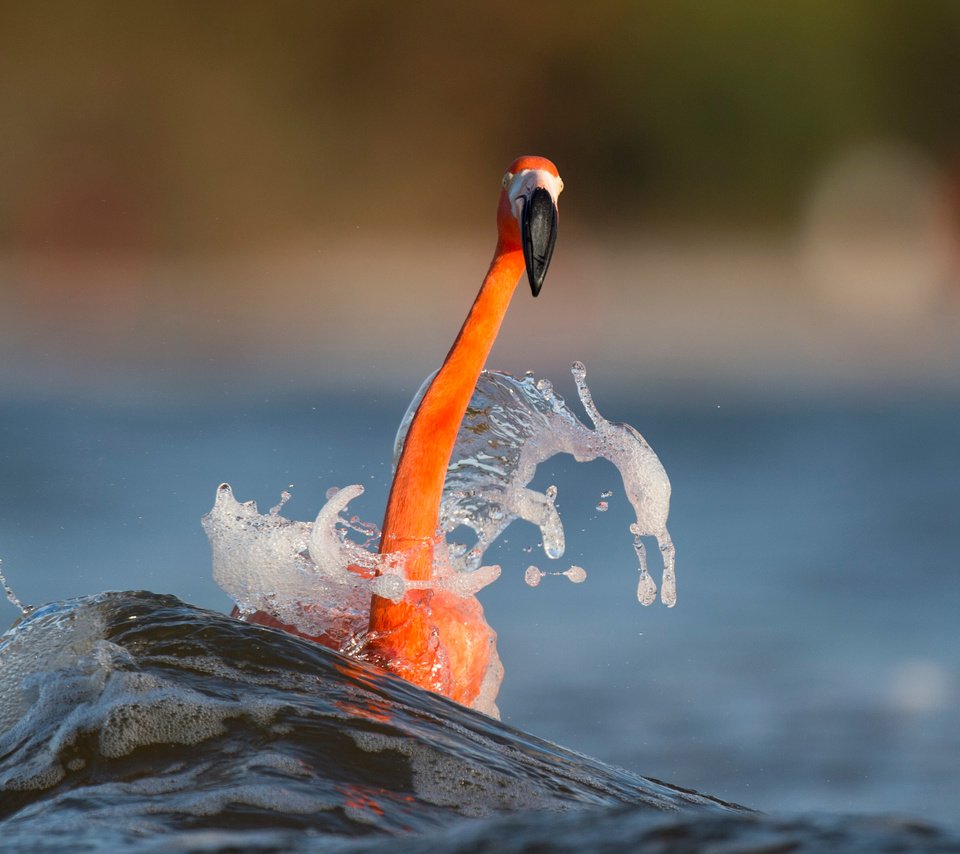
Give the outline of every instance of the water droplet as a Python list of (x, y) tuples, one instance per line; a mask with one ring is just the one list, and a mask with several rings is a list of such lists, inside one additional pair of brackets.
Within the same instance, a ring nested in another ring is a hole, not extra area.
[(552, 560), (558, 559), (562, 556), (565, 549), (565, 542), (562, 535), (559, 537), (544, 537), (543, 547), (545, 555)]
[(0, 582), (8, 600), (11, 604), (20, 610), (22, 614), (26, 615), (30, 613), (31, 608), (23, 605), (14, 592), (2, 572), (2, 561), (0, 561)]
[(601, 499), (605, 499), (609, 498), (613, 496), (613, 491), (611, 490), (606, 490), (601, 493), (600, 497)]
[(563, 573), (572, 583), (579, 584), (585, 582), (587, 575), (586, 570), (579, 566), (573, 565)]
[(649, 606), (656, 600), (657, 587), (654, 581), (647, 570), (642, 570), (638, 581), (637, 594), (638, 601), (645, 606)]
[(609, 506), (607, 501), (601, 499), (595, 507), (595, 510), (599, 512), (606, 512)]
[(545, 574), (537, 566), (530, 565), (525, 572), (524, 579), (526, 584), (531, 587), (535, 587), (539, 585)]
[(284, 490), (281, 494), (280, 501), (269, 510), (269, 515), (274, 516), (278, 516), (285, 504), (289, 501), (292, 496), (288, 490)]

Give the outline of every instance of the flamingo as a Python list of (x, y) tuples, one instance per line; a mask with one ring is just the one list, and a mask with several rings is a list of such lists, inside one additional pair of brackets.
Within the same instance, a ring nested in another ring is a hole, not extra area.
[[(480, 602), (473, 596), (461, 596), (440, 586), (431, 587), (440, 507), (445, 477), (460, 424), (515, 290), (525, 270), (533, 297), (540, 293), (554, 249), (558, 224), (558, 197), (564, 186), (554, 163), (540, 156), (521, 156), (512, 163), (503, 176), (497, 210), (498, 237), (492, 261), (460, 332), (413, 415), (396, 468), (381, 529), (380, 554), (399, 562), (406, 580), (415, 584), (399, 601), (372, 595), (365, 657), (407, 680), (467, 705), (475, 705), (489, 679), (498, 683), (495, 634), (485, 622)], [(246, 619), (303, 635), (264, 612), (257, 612)], [(328, 636), (310, 638), (333, 647)]]
[[(411, 422), (395, 472), (381, 531), (380, 554), (403, 553), (405, 577), (413, 582), (430, 579), (444, 480), (460, 424), (524, 268), (534, 297), (540, 293), (556, 240), (558, 219), (557, 198), (563, 187), (556, 166), (544, 157), (524, 156), (514, 161), (504, 174), (497, 210), (498, 239), (493, 259), (472, 307), (443, 364), (427, 390)], [(371, 606), (370, 629), (381, 665), (411, 681), (469, 705), (477, 697), (490, 664), (495, 636), (485, 622), (478, 600), (440, 589), (410, 590), (400, 603), (374, 595)]]

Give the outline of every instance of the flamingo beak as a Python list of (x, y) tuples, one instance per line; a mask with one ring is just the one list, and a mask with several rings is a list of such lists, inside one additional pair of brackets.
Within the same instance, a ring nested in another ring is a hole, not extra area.
[(520, 229), (522, 246), (527, 274), (533, 297), (538, 296), (543, 284), (556, 242), (558, 227), (558, 214), (556, 202), (550, 191), (542, 186), (536, 186), (524, 201), (520, 217)]

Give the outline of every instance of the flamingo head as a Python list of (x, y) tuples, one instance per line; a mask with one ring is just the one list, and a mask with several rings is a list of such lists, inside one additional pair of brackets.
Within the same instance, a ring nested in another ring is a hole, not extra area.
[(503, 250), (522, 250), (531, 291), (535, 297), (540, 293), (552, 255), (558, 230), (558, 197), (563, 188), (563, 183), (554, 164), (546, 158), (534, 156), (522, 156), (513, 162), (504, 175), (498, 209), (498, 225), (500, 245)]

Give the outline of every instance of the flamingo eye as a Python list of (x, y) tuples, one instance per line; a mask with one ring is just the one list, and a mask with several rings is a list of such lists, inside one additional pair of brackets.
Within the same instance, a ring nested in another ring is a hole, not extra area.
[(508, 171), (504, 175), (502, 180), (502, 184), (503, 188), (507, 188), (514, 176), (514, 174)]

